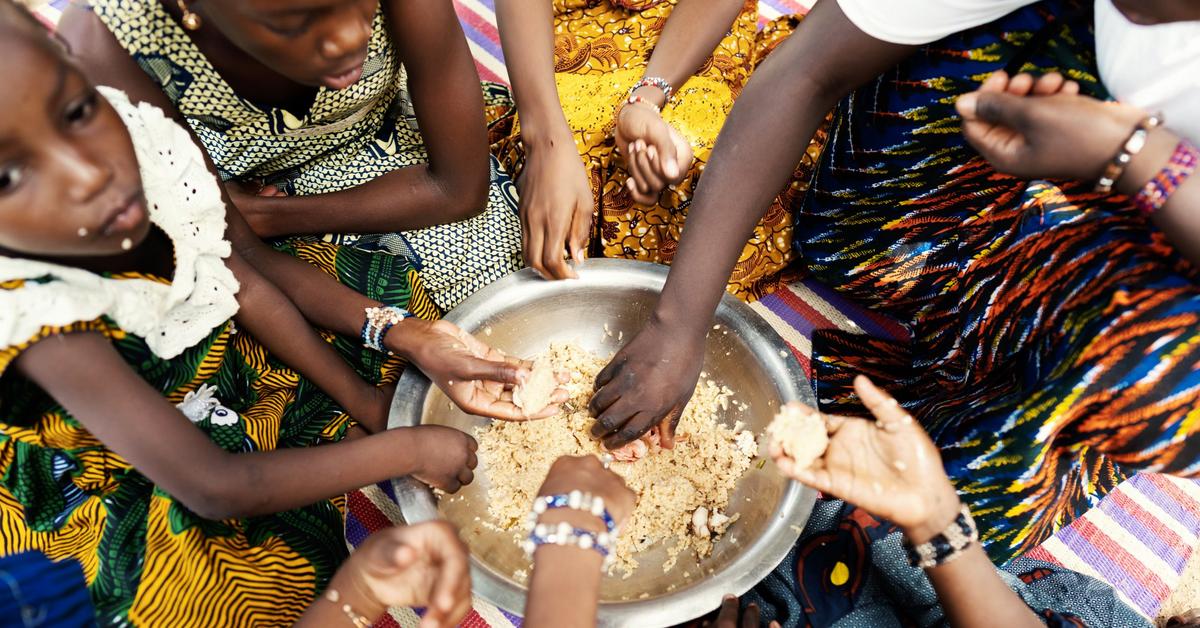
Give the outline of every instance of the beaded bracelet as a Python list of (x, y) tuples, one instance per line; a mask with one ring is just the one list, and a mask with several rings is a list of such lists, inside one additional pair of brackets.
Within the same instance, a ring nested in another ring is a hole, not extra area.
[(661, 108), (656, 104), (638, 95), (630, 95), (625, 102), (626, 105), (630, 105), (639, 103), (644, 104), (654, 109), (657, 113), (661, 113)]
[(1137, 124), (1118, 153), (1106, 167), (1095, 188), (1096, 192), (1106, 194), (1111, 192), (1113, 186), (1123, 173), (1125, 169), (1132, 160), (1144, 147), (1150, 130), (1160, 125), (1162, 121), (1158, 115), (1150, 115)]
[(365, 321), (360, 333), (363, 346), (390, 355), (395, 355), (387, 349), (383, 345), (386, 335), (391, 328), (400, 322), (415, 315), (403, 308), (387, 306), (389, 307), (371, 307), (365, 308)]
[(340, 594), (335, 588), (328, 588), (323, 596), (325, 599), (339, 607), (353, 625), (357, 628), (369, 628), (374, 624), (370, 619), (356, 612), (349, 603), (339, 605), (340, 599)]
[(672, 86), (667, 80), (660, 77), (644, 77), (633, 86), (629, 92), (631, 96), (640, 88), (649, 86), (656, 87), (664, 93), (664, 98), (669, 101), (674, 90)]
[(1149, 216), (1158, 211), (1175, 191), (1194, 173), (1200, 160), (1200, 153), (1194, 145), (1183, 138), (1177, 145), (1167, 165), (1152, 178), (1137, 194), (1133, 199), (1134, 203), (1144, 215)]
[(577, 490), (573, 490), (566, 494), (540, 496), (535, 499), (528, 520), (529, 526), (533, 527), (539, 516), (548, 510), (560, 508), (566, 508), (586, 512), (600, 518), (603, 522), (608, 533), (615, 534), (617, 526), (615, 521), (606, 508), (602, 497), (593, 495)]
[(915, 567), (926, 569), (946, 564), (961, 555), (962, 551), (978, 539), (977, 527), (965, 503), (955, 520), (942, 532), (926, 542), (913, 546), (906, 537), (902, 544), (910, 563)]
[(528, 538), (521, 544), (528, 558), (532, 559), (535, 552), (542, 545), (572, 546), (587, 550), (594, 550), (602, 556), (604, 568), (607, 569), (612, 560), (612, 535), (603, 532), (598, 534), (582, 529), (576, 528), (565, 522), (554, 525), (540, 523), (534, 526)]

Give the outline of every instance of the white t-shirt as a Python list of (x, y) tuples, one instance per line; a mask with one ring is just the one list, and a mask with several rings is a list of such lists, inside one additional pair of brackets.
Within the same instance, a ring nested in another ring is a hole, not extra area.
[[(1098, 63), (1104, 84), (1117, 99), (1151, 111), (1163, 113), (1168, 127), (1193, 141), (1200, 141), (1200, 22), (1184, 22), (1152, 26), (1142, 26), (1131, 23), (1114, 8), (1110, 0), (1096, 0), (1096, 35)], [(907, 45), (923, 45), (971, 28), (989, 23), (1022, 7), (1033, 4), (1035, 0), (837, 0), (844, 14), (864, 33), (882, 41)]]

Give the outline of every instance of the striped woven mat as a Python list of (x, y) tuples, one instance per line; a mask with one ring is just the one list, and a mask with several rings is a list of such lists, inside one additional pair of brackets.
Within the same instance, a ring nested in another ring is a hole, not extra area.
[[(1174, 588), (1200, 536), (1200, 483), (1154, 474), (1143, 474), (1126, 482), (1093, 509), (1029, 554), (1033, 557), (1062, 565), (1111, 583), (1125, 602), (1151, 619)], [(813, 330), (834, 327), (891, 338), (902, 332), (894, 323), (842, 300), (830, 289), (808, 280), (785, 286), (752, 306), (787, 341), (808, 371)], [(456, 7), (482, 79), (508, 83), (495, 23), (494, 0), (455, 0)], [(347, 541), (357, 547), (371, 532), (402, 522), (390, 485), (382, 484), (348, 494)], [(507, 628), (520, 626), (520, 619), (478, 598), (473, 611), (461, 625), (470, 628)], [(804, 11), (804, 3), (788, 0), (760, 0), (761, 22), (789, 13)], [(410, 609), (395, 609), (376, 625), (417, 627), (418, 614)], [(68, 0), (57, 0), (38, 9), (47, 22), (53, 24)]]

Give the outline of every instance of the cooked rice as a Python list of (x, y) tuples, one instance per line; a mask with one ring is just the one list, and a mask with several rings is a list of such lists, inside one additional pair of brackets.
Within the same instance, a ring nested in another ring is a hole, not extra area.
[[(673, 451), (651, 446), (649, 455), (632, 463), (613, 462), (612, 467), (638, 496), (636, 508), (623, 525), (616, 546), (614, 567), (628, 575), (640, 565), (634, 556), (662, 542), (669, 556), (663, 571), (671, 570), (681, 552), (689, 548), (701, 558), (711, 553), (714, 542), (728, 525), (713, 531), (714, 537), (695, 535), (691, 528), (692, 514), (701, 506), (711, 513), (725, 511), (736, 482), (749, 467), (757, 446), (750, 447), (754, 434), (731, 429), (717, 420), (733, 392), (710, 381), (701, 381), (682, 416)], [(604, 454), (601, 443), (590, 436), (589, 430), (594, 422), (587, 409), (595, 378), (606, 361), (573, 344), (554, 344), (547, 353), (557, 370), (571, 373), (570, 383), (564, 385), (571, 397), (557, 417), (531, 422), (495, 422), (477, 431), (481, 471), (489, 478), (489, 515), (498, 526), (523, 535), (529, 509), (553, 461), (564, 455)]]

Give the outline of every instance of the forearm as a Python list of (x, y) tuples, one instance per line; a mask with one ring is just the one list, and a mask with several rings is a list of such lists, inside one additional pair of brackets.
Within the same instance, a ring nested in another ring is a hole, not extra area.
[(703, 337), (736, 261), (751, 232), (774, 196), (786, 186), (818, 125), (836, 101), (834, 94), (822, 94), (816, 84), (797, 78), (783, 55), (771, 58), (755, 73), (727, 120), (701, 180), (673, 268), (654, 316), (685, 333)]
[(725, 122), (698, 188), (678, 254), (653, 318), (697, 339), (703, 338), (742, 247), (774, 196), (786, 186), (795, 168), (824, 117), (843, 96), (911, 54), (913, 48), (882, 42), (865, 35), (847, 19), (836, 2), (818, 2), (794, 34), (757, 69)]
[[(93, 332), (48, 338), (26, 350), (15, 365), (22, 373), (45, 390), (101, 442), (161, 488), (202, 517), (216, 519), (268, 514), (311, 504), (375, 482), (416, 472), (418, 457), (396, 453), (420, 448), (415, 430), (403, 428), (360, 439), (322, 446), (249, 453), (231, 453), (222, 449), (126, 364), (107, 339)], [(347, 464), (348, 460), (368, 461), (372, 464)]]
[(555, 82), (553, 11), (552, 3), (545, 0), (496, 0), (496, 13), (503, 51), (509, 71), (516, 103), (520, 116), (523, 141), (527, 144), (553, 139), (557, 140), (571, 134), (562, 110)]
[[(742, 0), (680, 0), (672, 11), (651, 56), (645, 71), (646, 76), (663, 78), (678, 90), (716, 49), (745, 4)], [(661, 105), (665, 100), (658, 88), (646, 87), (637, 93)]]
[(531, 628), (581, 628), (595, 625), (600, 583), (602, 575), (602, 559), (597, 552), (571, 547), (545, 546), (538, 549), (535, 558), (525, 614), (525, 625)]
[(486, 142), (482, 149), (485, 163), (477, 181), (450, 167), (435, 172), (431, 164), (420, 164), (391, 171), (360, 185), (325, 194), (269, 197), (256, 197), (249, 200), (249, 207), (240, 207), (251, 219), (257, 236), (264, 238), (303, 234), (348, 233), (381, 233), (419, 229), (464, 220), (478, 214), (485, 207), (487, 179)]
[[(202, 493), (206, 495), (205, 503), (211, 510), (208, 516), (214, 519), (258, 516), (285, 511), (328, 499), (368, 485), (417, 472), (419, 468), (409, 428), (397, 428), (362, 438), (351, 439), (319, 446), (250, 453), (227, 454), (225, 464), (212, 468), (225, 470), (203, 481), (211, 485)], [(369, 462), (365, 464), (347, 464), (352, 460)], [(413, 455), (397, 455), (406, 451)]]
[[(238, 295), (239, 311), (234, 320), (262, 344), (271, 354), (314, 383), (353, 415), (360, 407), (360, 403), (370, 385), (355, 373), (315, 331), (287, 297), (235, 253), (227, 263), (242, 284)], [(371, 431), (378, 431), (382, 426), (368, 426)]]
[(1026, 604), (997, 574), (994, 566), (978, 543), (973, 543), (957, 558), (946, 564), (926, 570), (950, 625), (964, 628), (1002, 626), (1013, 628), (1043, 626), (1043, 624)]

